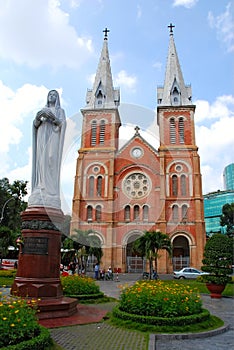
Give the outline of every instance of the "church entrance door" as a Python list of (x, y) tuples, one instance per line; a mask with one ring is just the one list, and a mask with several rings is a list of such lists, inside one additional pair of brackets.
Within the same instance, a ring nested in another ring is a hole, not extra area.
[(190, 265), (190, 261), (189, 244), (188, 240), (185, 236), (179, 235), (173, 240), (173, 270), (179, 270), (183, 268), (183, 267), (187, 267)]

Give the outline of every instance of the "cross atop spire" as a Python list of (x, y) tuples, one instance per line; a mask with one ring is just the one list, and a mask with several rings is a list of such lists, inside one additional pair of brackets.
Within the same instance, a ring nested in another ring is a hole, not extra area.
[(104, 40), (107, 40), (108, 38), (108, 32), (110, 32), (110, 29), (109, 31), (106, 27), (103, 31), (104, 33)]
[(175, 28), (175, 26), (174, 24), (173, 26), (171, 22), (169, 26), (168, 24), (168, 28), (170, 28), (170, 35), (174, 34), (173, 33), (173, 28)]
[(133, 129), (135, 129), (135, 135), (139, 135), (139, 132), (140, 128), (141, 127), (137, 126)]

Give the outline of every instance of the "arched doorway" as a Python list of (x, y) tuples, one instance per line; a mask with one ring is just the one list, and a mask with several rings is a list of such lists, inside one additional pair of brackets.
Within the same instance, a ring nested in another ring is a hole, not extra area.
[(128, 238), (126, 248), (126, 263), (127, 261), (126, 271), (130, 273), (142, 273), (144, 270), (145, 264), (145, 260), (140, 257), (138, 253), (134, 248), (134, 244), (136, 240), (140, 237), (140, 234), (138, 233), (134, 233)]
[(188, 238), (182, 235), (179, 235), (175, 237), (173, 241), (173, 270), (179, 270), (183, 268), (184, 267), (188, 267), (190, 264), (190, 256), (189, 243)]

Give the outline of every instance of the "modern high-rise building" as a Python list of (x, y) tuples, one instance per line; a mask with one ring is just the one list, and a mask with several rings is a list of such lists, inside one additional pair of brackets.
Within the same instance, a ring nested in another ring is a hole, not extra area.
[(134, 248), (134, 241), (148, 231), (160, 231), (168, 235), (173, 245), (173, 258), (171, 259), (165, 251), (160, 251), (160, 258), (158, 262), (158, 273), (171, 273), (179, 261), (183, 267), (190, 265), (198, 268), (202, 265), (202, 261), (205, 242), (205, 232), (204, 211), (200, 167), (200, 160), (195, 139), (194, 114), (195, 106), (192, 102), (191, 85), (185, 85), (174, 40), (173, 30), (174, 26), (170, 25), (169, 46), (164, 85), (157, 88), (157, 119), (160, 136), (160, 147), (156, 149), (144, 139), (138, 126), (133, 131), (128, 140), (123, 146), (119, 148), (119, 130), (121, 126), (121, 119), (118, 108), (120, 104), (120, 90), (113, 87), (113, 83), (109, 56), (107, 30), (105, 30), (104, 40), (93, 88), (87, 92), (85, 108), (81, 109), (83, 117), (82, 136), (81, 145), (79, 150), (75, 177), (71, 231), (72, 236), (75, 229), (89, 232), (99, 238), (103, 251), (102, 266), (106, 268), (111, 267), (126, 272), (132, 272), (142, 268), (142, 260)]
[(224, 169), (223, 175), (224, 181), (224, 186), (225, 190), (223, 191), (217, 190), (219, 191), (209, 193), (204, 195), (204, 212), (205, 220), (206, 234), (208, 237), (215, 233), (226, 233), (225, 227), (220, 225), (220, 218), (222, 214), (222, 209), (225, 204), (229, 204), (234, 203), (234, 163), (227, 165)]
[(234, 163), (230, 163), (232, 164), (227, 165), (224, 169), (223, 175), (224, 183), (224, 189), (227, 190), (234, 190)]

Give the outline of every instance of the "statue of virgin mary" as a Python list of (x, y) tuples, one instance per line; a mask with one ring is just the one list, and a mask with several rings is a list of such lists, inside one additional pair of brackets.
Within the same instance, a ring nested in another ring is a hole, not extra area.
[(33, 145), (32, 149), (33, 153), (32, 170), (32, 175), (31, 194), (28, 201), (28, 207), (34, 207), (39, 206), (56, 208), (61, 209), (60, 190), (60, 172), (66, 126), (66, 119), (64, 110), (60, 106), (60, 101), (58, 92), (55, 90), (51, 90), (48, 94), (46, 106), (36, 114), (36, 116), (33, 122)]

